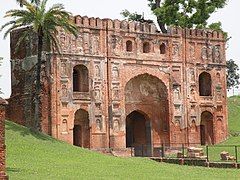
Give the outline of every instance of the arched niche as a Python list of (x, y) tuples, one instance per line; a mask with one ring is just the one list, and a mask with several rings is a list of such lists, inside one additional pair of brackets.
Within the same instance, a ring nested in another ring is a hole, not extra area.
[(76, 65), (73, 69), (73, 91), (76, 92), (89, 92), (89, 75), (88, 68), (86, 66), (82, 65)]
[(202, 96), (211, 96), (212, 94), (212, 84), (211, 75), (209, 73), (205, 72), (204, 72), (200, 74), (199, 77), (199, 95)]

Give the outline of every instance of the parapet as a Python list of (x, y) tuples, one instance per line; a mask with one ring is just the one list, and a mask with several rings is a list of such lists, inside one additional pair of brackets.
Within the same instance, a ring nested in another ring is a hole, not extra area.
[(193, 29), (185, 28), (175, 27), (171, 27), (169, 28), (168, 29), (168, 34), (175, 35), (181, 35), (181, 33), (184, 38), (185, 34), (187, 38), (207, 38), (214, 39), (225, 40), (224, 37), (223, 33), (219, 31), (208, 29)]
[(215, 39), (224, 40), (224, 37), (222, 32), (212, 30), (208, 29), (192, 29), (176, 27), (170, 27), (168, 28), (168, 32), (165, 34), (159, 32), (155, 24), (153, 23), (144, 22), (128, 21), (125, 20), (121, 21), (117, 19), (114, 20), (110, 19), (103, 19), (91, 17), (90, 18), (86, 16), (80, 17), (82, 16), (78, 15), (74, 17), (74, 20), (77, 26), (82, 27), (93, 29), (103, 29), (112, 30), (117, 32), (121, 31), (125, 31), (131, 33), (143, 33), (160, 35), (177, 36), (183, 36), (184, 38), (185, 34), (187, 38), (208, 38)]
[(122, 31), (135, 32), (148, 33), (153, 34), (157, 33), (157, 29), (154, 23), (144, 23), (131, 21), (127, 21), (125, 20), (121, 21), (117, 19), (116, 20), (106, 19), (94, 18), (92, 17), (90, 18), (86, 16), (80, 17), (82, 16), (77, 15), (76, 17), (75, 15), (75, 21), (76, 25), (80, 27), (93, 28), (101, 29), (106, 28), (109, 30)]
[(193, 37), (191, 38), (198, 37), (208, 38), (217, 39), (224, 39), (224, 37), (223, 33), (215, 30), (207, 29), (186, 29), (186, 36), (189, 37)]

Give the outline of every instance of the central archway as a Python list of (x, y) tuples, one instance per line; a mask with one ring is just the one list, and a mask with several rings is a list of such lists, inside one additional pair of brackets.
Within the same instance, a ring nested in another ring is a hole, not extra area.
[(126, 118), (126, 147), (134, 147), (135, 151), (135, 156), (150, 156), (151, 154), (151, 125), (149, 119), (148, 120), (144, 114), (137, 111), (132, 111)]
[(73, 145), (86, 148), (90, 148), (90, 135), (89, 120), (89, 116), (88, 112), (82, 109), (80, 109), (76, 111), (74, 120), (73, 137)]
[[(125, 102), (126, 124), (126, 147), (137, 146), (142, 145), (151, 147), (153, 154), (161, 145), (161, 143), (169, 143), (169, 135), (170, 137), (169, 128), (169, 112), (168, 93), (167, 88), (163, 82), (158, 78), (147, 73), (136, 76), (128, 81), (125, 87)], [(135, 131), (130, 129), (139, 129), (137, 135)]]

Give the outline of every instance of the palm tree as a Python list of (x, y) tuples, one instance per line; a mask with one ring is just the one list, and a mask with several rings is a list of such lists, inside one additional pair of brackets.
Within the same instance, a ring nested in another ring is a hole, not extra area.
[(37, 1), (30, 3), (26, 1), (23, 1), (23, 9), (19, 10), (14, 9), (7, 12), (6, 13), (5, 17), (9, 17), (13, 19), (8, 22), (1, 27), (0, 32), (4, 28), (10, 26), (6, 31), (4, 35), (4, 39), (12, 30), (19, 28), (26, 28), (25, 32), (21, 34), (21, 36), (18, 41), (16, 46), (18, 47), (21, 43), (21, 42), (27, 38), (28, 34), (32, 33), (36, 34), (38, 39), (37, 46), (36, 83), (35, 103), (34, 122), (34, 129), (41, 132), (40, 113), (40, 101), (41, 83), (40, 78), (41, 80), (41, 71), (42, 57), (43, 47), (44, 43), (52, 48), (55, 48), (60, 54), (59, 40), (58, 42), (57, 35), (58, 29), (61, 28), (67, 32), (77, 37), (77, 28), (71, 20), (71, 14), (65, 10), (63, 4), (57, 4), (53, 5), (50, 9), (46, 10), (47, 0)]

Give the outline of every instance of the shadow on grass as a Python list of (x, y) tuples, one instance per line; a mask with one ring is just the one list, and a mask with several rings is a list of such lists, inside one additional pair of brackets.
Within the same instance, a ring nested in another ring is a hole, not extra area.
[(29, 129), (23, 126), (17, 124), (13, 122), (7, 121), (6, 119), (5, 124), (5, 129), (7, 130), (11, 130), (17, 132), (19, 132), (21, 136), (26, 137), (24, 136), (28, 136), (30, 135), (38, 139), (43, 140), (55, 142), (55, 140), (51, 137), (47, 135), (41, 133), (31, 129)]
[(17, 168), (15, 168), (7, 167), (6, 169), (8, 174), (8, 172), (21, 172), (21, 169)]

